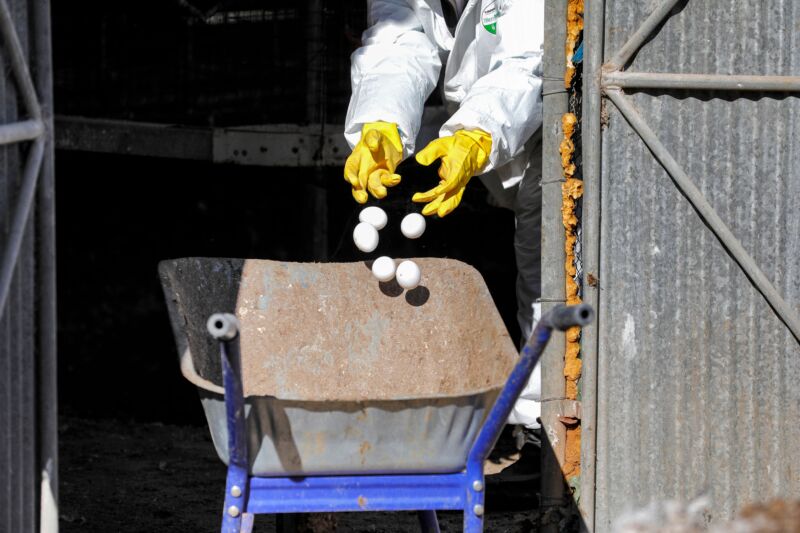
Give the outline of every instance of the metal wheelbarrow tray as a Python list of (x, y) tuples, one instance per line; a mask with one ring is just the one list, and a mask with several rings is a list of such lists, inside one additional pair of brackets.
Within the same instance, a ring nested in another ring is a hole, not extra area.
[[(369, 263), (291, 263), (260, 260), (187, 258), (161, 262), (159, 267), (184, 376), (198, 387), (216, 450), (229, 469), (222, 531), (249, 531), (252, 513), (358, 510), (468, 509), (475, 522), (468, 530), (480, 531), (483, 496), (482, 464), (536, 361), (521, 362), (480, 275), (470, 266), (449, 259), (417, 259), (425, 285), (405, 292), (395, 282), (379, 283), (372, 276)], [(422, 514), (424, 528), (436, 531), (434, 514)], [(502, 389), (501, 407), (487, 423), (486, 418)]]

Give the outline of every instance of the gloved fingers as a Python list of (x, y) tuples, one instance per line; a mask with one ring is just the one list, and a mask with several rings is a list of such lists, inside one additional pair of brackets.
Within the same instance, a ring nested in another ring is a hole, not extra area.
[(359, 174), (359, 170), (361, 162), (361, 155), (357, 147), (347, 159), (344, 166), (344, 177), (346, 181), (348, 181), (353, 188), (360, 188)]
[(381, 177), (382, 173), (387, 173), (389, 172), (383, 169), (379, 169), (369, 174), (367, 185), (368, 190), (375, 198), (380, 199), (386, 198), (387, 190), (385, 186), (383, 186)]
[(412, 197), (412, 201), (418, 203), (424, 203), (429, 202), (433, 200), (438, 196), (442, 194), (439, 190), (441, 185), (427, 191), (415, 193)]
[(381, 174), (381, 182), (384, 186), (388, 187), (392, 187), (398, 185), (401, 180), (401, 176), (390, 171), (386, 171)]
[(353, 152), (346, 161), (344, 171), (345, 178), (354, 188), (365, 189), (367, 185), (367, 180), (369, 175), (377, 166), (370, 152), (362, 146), (357, 145)]
[(368, 196), (367, 192), (361, 189), (352, 188), (352, 195), (356, 202), (363, 204), (367, 202)]
[(465, 178), (469, 179), (471, 174), (467, 164), (462, 158), (456, 157), (448, 157), (443, 159), (442, 170), (440, 174), (443, 181), (442, 186), (442, 192), (451, 192), (461, 185)]
[(427, 166), (434, 162), (437, 159), (444, 157), (447, 153), (446, 143), (444, 139), (440, 138), (435, 140), (430, 143), (422, 150), (416, 154), (415, 158), (419, 164)]
[(445, 200), (441, 202), (441, 203), (437, 209), (437, 214), (440, 218), (445, 216), (453, 211), (460, 203), (462, 199), (464, 193), (465, 187), (463, 187), (453, 194), (447, 196)]
[(444, 200), (446, 195), (442, 194), (442, 195), (437, 196), (434, 200), (430, 202), (423, 208), (421, 213), (425, 216), (429, 216), (437, 213), (438, 209)]

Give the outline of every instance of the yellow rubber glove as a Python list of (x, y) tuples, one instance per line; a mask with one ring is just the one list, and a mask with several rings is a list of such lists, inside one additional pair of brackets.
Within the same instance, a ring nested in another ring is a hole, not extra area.
[(344, 178), (352, 185), (352, 195), (357, 202), (363, 204), (368, 200), (367, 190), (376, 198), (381, 199), (387, 195), (387, 187), (396, 186), (402, 178), (394, 172), (398, 164), (402, 161), (403, 147), (396, 124), (384, 122), (365, 123), (362, 128), (361, 138), (346, 161), (344, 169)]
[(438, 172), (441, 179), (438, 186), (426, 192), (416, 193), (412, 198), (413, 202), (428, 203), (422, 210), (422, 215), (430, 215), (436, 213), (440, 217), (444, 217), (455, 209), (461, 201), (466, 185), (472, 177), (482, 171), (488, 162), (492, 144), (491, 135), (481, 130), (459, 130), (453, 136), (443, 137), (433, 141), (416, 155), (416, 160), (421, 164), (426, 166), (441, 158), (441, 165)]

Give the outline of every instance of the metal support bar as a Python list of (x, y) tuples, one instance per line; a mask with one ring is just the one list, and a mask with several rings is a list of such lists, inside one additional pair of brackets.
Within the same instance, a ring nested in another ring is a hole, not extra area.
[(350, 151), (342, 132), (344, 126), (333, 124), (280, 124), (245, 126), (228, 128), (183, 127), (175, 125), (67, 116), (58, 116), (56, 120), (55, 134), (57, 149), (191, 160), (261, 166), (315, 167), (343, 165)]
[(36, 187), (44, 152), (44, 140), (41, 138), (34, 142), (30, 149), (23, 173), (22, 183), (6, 247), (0, 272), (0, 319), (2, 319), (5, 310), (10, 288), (19, 254), (26, 230), (33, 201), (36, 191)]
[(0, 125), (0, 145), (4, 145), (36, 139), (42, 135), (44, 131), (44, 125), (41, 119), (32, 119), (23, 121)]
[[(541, 284), (541, 314), (549, 312), (559, 302), (565, 302), (565, 237), (561, 214), (563, 172), (559, 147), (563, 138), (562, 117), (568, 110), (568, 95), (564, 87), (564, 76), (566, 61), (565, 46), (545, 46), (543, 60), (544, 77), (543, 96), (542, 155)], [(541, 460), (541, 502), (562, 502), (565, 496), (563, 475), (559, 461), (564, 457), (564, 428), (553, 425), (551, 429), (545, 422), (552, 414), (552, 408), (548, 399), (565, 397), (564, 362), (565, 334), (554, 331), (552, 340), (543, 353), (540, 361), (542, 381), (542, 404), (541, 419), (544, 427)], [(567, 0), (545, 2), (544, 34), (546, 43), (564, 43), (566, 38)], [(553, 524), (551, 532), (544, 525), (542, 533), (558, 533)]]
[(294, 513), (327, 512), (454, 510), (465, 509), (465, 487), (468, 481), (465, 472), (447, 474), (331, 476), (283, 477), (253, 477), (250, 481), (250, 498), (247, 511), (255, 514), (268, 513)]
[[(605, 11), (604, 0), (592, 0), (586, 3), (585, 10), (582, 118), (582, 156), (584, 193), (582, 203), (582, 246), (584, 275), (591, 275), (601, 280), (600, 250), (601, 246), (600, 217), (601, 209), (601, 148), (602, 136), (601, 115), (602, 103), (600, 83), (603, 60)], [(587, 531), (594, 531), (596, 484), (596, 448), (598, 400), (599, 332), (602, 319), (599, 286), (583, 283), (583, 300), (597, 311), (597, 327), (584, 330), (581, 334), (581, 355), (582, 363), (581, 388), (582, 417), (581, 422), (581, 497), (578, 505)]]
[(604, 88), (673, 89), (751, 91), (774, 92), (800, 92), (800, 76), (774, 76), (740, 75), (687, 74), (677, 73), (651, 73), (608, 71), (603, 74), (602, 84)]
[(625, 66), (637, 51), (652, 34), (655, 29), (661, 24), (671, 11), (681, 0), (663, 0), (647, 18), (637, 30), (610, 60), (607, 65), (613, 70), (620, 69)]
[(800, 341), (800, 318), (793, 308), (788, 305), (756, 263), (707, 201), (669, 151), (661, 142), (632, 104), (628, 101), (620, 90), (608, 90), (606, 93), (672, 178), (676, 185), (692, 205), (732, 258), (749, 278), (798, 341)]
[(39, 470), (41, 474), (39, 498), (40, 504), (39, 533), (58, 533), (58, 527), (58, 415), (56, 304), (55, 197), (54, 159), (52, 109), (53, 97), (53, 75), (51, 41), (51, 17), (49, 0), (39, 0), (30, 4), (29, 25), (31, 33), (30, 70), (40, 102), (44, 132), (41, 138), (44, 143), (44, 153), (38, 180), (36, 204), (36, 281), (38, 297), (37, 322), (37, 384), (38, 388), (37, 411)]
[(0, 0), (0, 34), (9, 57), (13, 73), (26, 109), (32, 118), (40, 119), (42, 115), (40, 106), (24, 53), (16, 31), (8, 4), (6, 0)]

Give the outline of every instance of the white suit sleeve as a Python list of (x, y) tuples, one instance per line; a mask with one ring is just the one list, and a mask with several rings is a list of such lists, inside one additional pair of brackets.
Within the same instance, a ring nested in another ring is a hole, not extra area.
[[(468, 91), (461, 103), (459, 109), (442, 127), (440, 135), (451, 135), (459, 129), (482, 129), (492, 135), (492, 151), (486, 172), (504, 165), (523, 150), (527, 141), (542, 125), (542, 63), (544, 23), (544, 0), (516, 0), (498, 20), (496, 27), (498, 42), (491, 56), (488, 73), (477, 80)], [(485, 31), (483, 27), (476, 31)]]
[(345, 125), (345, 137), (352, 148), (358, 141), (363, 124), (378, 121), (392, 122), (397, 124), (404, 147), (404, 157), (414, 153), (414, 145), (420, 126), (424, 103), (436, 86), (441, 68), (441, 61), (435, 44), (423, 31), (423, 27), (412, 9), (402, 0), (373, 0), (368, 3), (368, 21), (370, 26), (362, 35), (362, 46), (353, 53), (351, 59), (351, 74), (352, 92)]

